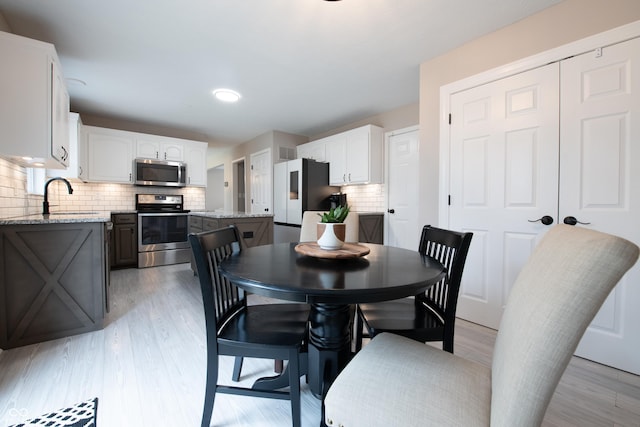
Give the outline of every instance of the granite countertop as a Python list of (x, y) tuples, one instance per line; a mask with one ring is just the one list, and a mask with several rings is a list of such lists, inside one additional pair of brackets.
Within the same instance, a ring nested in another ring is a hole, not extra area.
[(251, 213), (232, 211), (191, 211), (190, 214), (196, 216), (212, 218), (244, 218), (267, 217), (273, 217), (273, 213)]
[(80, 223), (103, 222), (111, 222), (110, 211), (78, 211), (76, 212), (53, 212), (49, 215), (42, 215), (41, 213), (21, 216), (0, 218), (0, 225), (42, 224)]

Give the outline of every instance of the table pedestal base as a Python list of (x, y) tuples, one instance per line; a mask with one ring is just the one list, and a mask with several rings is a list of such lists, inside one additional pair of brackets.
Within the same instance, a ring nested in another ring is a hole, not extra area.
[(316, 397), (322, 398), (333, 381), (350, 360), (351, 354), (351, 332), (350, 328), (351, 318), (351, 310), (350, 305), (342, 304), (334, 304), (316, 303), (311, 305), (308, 354), (309, 367), (315, 367), (309, 370), (308, 376), (310, 389)]

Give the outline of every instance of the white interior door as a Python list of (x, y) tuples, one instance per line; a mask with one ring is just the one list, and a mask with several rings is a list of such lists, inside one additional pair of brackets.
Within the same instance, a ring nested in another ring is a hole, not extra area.
[(255, 214), (260, 213), (268, 213), (272, 212), (272, 170), (271, 149), (267, 149), (250, 155), (251, 183), (251, 212)]
[(529, 222), (550, 215), (556, 222), (558, 194), (558, 80), (559, 66), (555, 63), (451, 95), (450, 164), (450, 194), (449, 229), (474, 232), (467, 260), (458, 303), (457, 316), (493, 328), (498, 328), (505, 303), (514, 280), (542, 234), (549, 228), (541, 222)]
[[(587, 224), (579, 225), (618, 235), (640, 244), (640, 39), (635, 39), (571, 58), (561, 62), (561, 134), (560, 201), (560, 218), (571, 216)], [(585, 334), (575, 354), (640, 375), (640, 309), (640, 265), (636, 264), (615, 288)]]
[(388, 203), (385, 230), (385, 243), (390, 246), (394, 246), (412, 250), (417, 250), (419, 243), (421, 228), (417, 218), (418, 202), (418, 153), (419, 147), (418, 128), (403, 130), (394, 132), (387, 137), (387, 199)]

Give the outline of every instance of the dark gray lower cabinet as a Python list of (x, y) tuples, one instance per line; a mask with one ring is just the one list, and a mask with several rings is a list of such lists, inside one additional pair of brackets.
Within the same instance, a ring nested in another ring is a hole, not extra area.
[(231, 217), (223, 218), (203, 217), (191, 215), (189, 225), (189, 233), (196, 233), (213, 230), (231, 225), (235, 225), (239, 230), (241, 241), (243, 248), (256, 246), (273, 243), (273, 221), (272, 217)]
[(138, 259), (137, 228), (137, 213), (126, 213), (124, 214), (112, 214), (113, 229), (112, 234), (112, 241), (111, 267), (116, 268), (137, 267)]
[(359, 215), (359, 242), (370, 243), (383, 244), (383, 235), (384, 213), (364, 213)]
[(21, 225), (0, 225), (0, 348), (6, 349), (101, 329), (103, 325), (107, 287), (105, 270), (108, 245), (105, 245), (105, 223), (88, 223)]

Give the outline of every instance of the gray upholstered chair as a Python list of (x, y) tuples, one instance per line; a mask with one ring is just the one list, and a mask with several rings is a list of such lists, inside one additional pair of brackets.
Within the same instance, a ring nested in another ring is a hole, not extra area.
[[(317, 213), (322, 213), (326, 211), (304, 211), (301, 227), (300, 242), (312, 242), (317, 240), (317, 223), (321, 220)], [(359, 242), (359, 216), (357, 212), (351, 211), (345, 220), (345, 242)]]
[(583, 228), (559, 225), (549, 231), (536, 248), (515, 282), (508, 299), (497, 336), (491, 368), (406, 338), (388, 333), (379, 334), (355, 356), (330, 387), (324, 402), (326, 425), (351, 427), (366, 426), (452, 426), (531, 427), (540, 425), (555, 389), (585, 330), (614, 286), (638, 258), (639, 248), (634, 244), (621, 238)]

